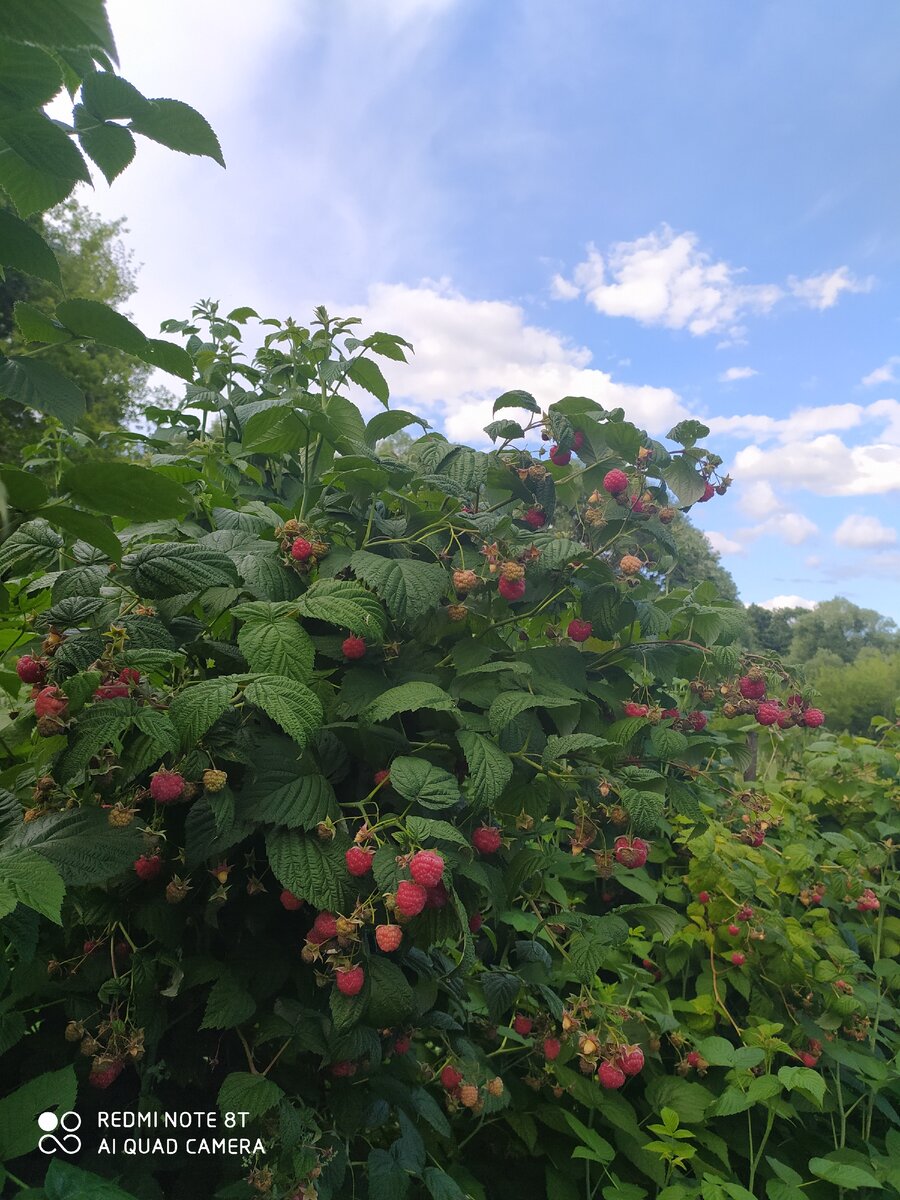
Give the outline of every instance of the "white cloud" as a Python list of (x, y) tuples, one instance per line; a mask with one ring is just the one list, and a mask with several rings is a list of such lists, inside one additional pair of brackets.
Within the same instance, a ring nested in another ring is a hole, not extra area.
[(785, 286), (775, 283), (752, 284), (742, 281), (744, 271), (702, 249), (696, 232), (677, 233), (666, 224), (658, 229), (632, 241), (615, 243), (603, 254), (593, 243), (587, 247), (587, 257), (573, 269), (571, 280), (557, 273), (550, 284), (553, 297), (570, 300), (579, 294), (598, 312), (611, 317), (629, 317), (644, 325), (686, 330), (693, 335), (725, 334), (724, 347), (740, 341), (745, 330), (742, 322), (753, 314), (766, 314), (789, 295), (818, 310), (833, 307), (842, 292), (868, 291), (874, 281), (856, 279), (846, 266), (803, 279), (791, 276)]
[(803, 514), (796, 512), (780, 512), (772, 517), (757, 528), (756, 532), (775, 534), (790, 545), (799, 545), (818, 533), (818, 526)]
[(718, 382), (728, 383), (742, 380), (750, 378), (758, 374), (756, 369), (749, 367), (730, 367), (718, 376)]
[(743, 553), (745, 548), (741, 542), (730, 538), (721, 532), (713, 531), (704, 531), (705, 535), (713, 550), (723, 555)]
[(738, 504), (741, 509), (750, 516), (759, 519), (764, 518), (779, 510), (782, 506), (782, 502), (768, 481), (762, 480), (748, 485), (738, 480), (738, 489), (739, 493)]
[(688, 414), (678, 395), (670, 388), (617, 383), (608, 373), (593, 367), (589, 349), (572, 343), (556, 332), (528, 324), (521, 307), (506, 301), (469, 299), (445, 281), (424, 281), (416, 287), (383, 283), (370, 287), (366, 306), (353, 305), (367, 327), (399, 332), (415, 345), (408, 365), (382, 360), (395, 403), (406, 401), (428, 418), (441, 422), (449, 438), (484, 443), (483, 426), (492, 420), (492, 401), (504, 391), (519, 387), (533, 394), (542, 407), (569, 394), (589, 396), (608, 408), (622, 406), (630, 419), (659, 433)]
[(869, 292), (875, 283), (874, 278), (859, 279), (853, 276), (846, 265), (832, 271), (802, 279), (792, 276), (788, 282), (791, 293), (809, 306), (820, 311), (833, 307), (837, 302), (841, 293), (846, 291), (851, 294)]
[(861, 385), (867, 387), (897, 382), (895, 368), (900, 362), (900, 356), (892, 356), (881, 366), (875, 369), (861, 379)]
[(856, 548), (871, 548), (894, 544), (897, 540), (896, 530), (882, 523), (877, 517), (858, 514), (849, 514), (834, 531), (834, 542), (840, 546)]
[(856, 427), (871, 417), (880, 415), (870, 413), (875, 405), (866, 407), (851, 403), (796, 408), (786, 418), (777, 418), (761, 414), (740, 414), (728, 417), (710, 417), (705, 421), (714, 435), (753, 438), (760, 441), (776, 438), (787, 441), (802, 437), (814, 432), (839, 429), (844, 430)]
[(778, 595), (768, 600), (759, 603), (759, 607), (772, 611), (790, 608), (803, 608), (811, 610), (817, 607), (818, 602), (796, 595)]
[(897, 468), (897, 447), (886, 443), (850, 446), (832, 433), (818, 437), (794, 442), (766, 450), (757, 445), (748, 446), (738, 452), (734, 459), (734, 475), (748, 482), (774, 481), (783, 488), (805, 488), (819, 495), (839, 496), (881, 494), (900, 489), (900, 473)]

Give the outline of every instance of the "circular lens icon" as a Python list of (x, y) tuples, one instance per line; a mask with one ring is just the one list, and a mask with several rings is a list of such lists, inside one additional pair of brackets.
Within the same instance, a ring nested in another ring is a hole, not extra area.
[(56, 1114), (50, 1111), (45, 1111), (38, 1116), (37, 1121), (39, 1128), (46, 1133), (52, 1132), (58, 1128), (59, 1120)]

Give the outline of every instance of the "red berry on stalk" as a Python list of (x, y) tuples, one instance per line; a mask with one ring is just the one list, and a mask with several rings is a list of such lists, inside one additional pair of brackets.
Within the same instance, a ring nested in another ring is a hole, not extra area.
[(56, 687), (51, 685), (43, 688), (35, 698), (35, 716), (39, 719), (46, 717), (64, 717), (68, 708), (68, 698)]
[(329, 940), (337, 936), (337, 931), (336, 918), (334, 914), (328, 911), (322, 911), (316, 915), (311, 932), (314, 933), (320, 942)]
[(123, 1060), (117, 1059), (112, 1061), (106, 1060), (95, 1060), (88, 1077), (88, 1082), (93, 1088), (104, 1089), (108, 1087), (117, 1079), (124, 1069), (125, 1064)]
[(352, 846), (345, 852), (345, 860), (347, 868), (350, 874), (356, 877), (362, 877), (371, 871), (374, 858), (374, 852), (358, 846)]
[(375, 940), (378, 948), (384, 952), (389, 953), (398, 949), (403, 939), (403, 931), (399, 926), (383, 924), (375, 927)]
[(777, 723), (781, 712), (780, 702), (775, 701), (764, 701), (759, 704), (756, 714), (756, 721), (763, 726), (770, 726)]
[(609, 1061), (602, 1061), (598, 1067), (597, 1076), (602, 1087), (609, 1090), (613, 1090), (621, 1088), (626, 1083), (626, 1076), (624, 1072), (620, 1067)]
[(556, 466), (563, 467), (567, 466), (571, 460), (571, 451), (561, 451), (558, 446), (554, 444), (549, 451), (549, 458)]
[(432, 851), (422, 850), (413, 855), (409, 865), (410, 873), (414, 881), (426, 888), (433, 888), (441, 881), (444, 871), (444, 860), (440, 855)]
[(797, 1056), (801, 1063), (808, 1068), (815, 1068), (818, 1062), (818, 1055), (812, 1053), (808, 1051), (800, 1051)]
[(547, 1061), (553, 1061), (557, 1059), (561, 1051), (561, 1044), (559, 1040), (555, 1038), (549, 1037), (544, 1040), (542, 1048), (544, 1056)]
[(739, 926), (735, 924), (730, 924), (728, 927), (728, 932), (730, 936), (735, 937), (739, 936), (741, 931)]
[(617, 862), (628, 868), (639, 868), (645, 866), (648, 856), (649, 846), (642, 838), (633, 838), (623, 835), (615, 839), (614, 846), (614, 855)]
[(131, 687), (136, 686), (140, 683), (140, 671), (134, 668), (126, 667), (121, 670), (118, 677), (120, 682), (127, 684)]
[(574, 433), (573, 442), (573, 450), (577, 453), (583, 448), (585, 441), (585, 434), (579, 430)]
[(685, 1056), (685, 1060), (689, 1066), (695, 1068), (699, 1066), (701, 1059), (699, 1052), (695, 1051), (691, 1051)]
[(612, 469), (604, 477), (602, 484), (605, 491), (610, 495), (617, 496), (625, 492), (628, 487), (628, 477), (621, 469)]
[(477, 852), (484, 855), (496, 853), (502, 846), (501, 830), (495, 826), (481, 826), (474, 830), (471, 837), (471, 844)]
[(643, 1051), (639, 1045), (633, 1044), (622, 1047), (618, 1053), (616, 1062), (625, 1075), (630, 1077), (635, 1076), (643, 1070), (645, 1063), (645, 1059)]
[(525, 579), (510, 579), (500, 578), (498, 585), (498, 590), (501, 596), (506, 600), (511, 603), (521, 600), (525, 593), (526, 587)]
[(358, 995), (365, 983), (365, 972), (360, 965), (336, 970), (335, 977), (338, 990), (342, 995), (350, 997)]
[(592, 623), (589, 621), (574, 619), (568, 623), (567, 632), (567, 636), (573, 641), (579, 643), (585, 642), (592, 635)]
[(515, 1032), (521, 1036), (525, 1037), (531, 1034), (533, 1026), (533, 1019), (521, 1014), (517, 1014), (512, 1023), (512, 1027)]
[(810, 728), (815, 728), (821, 726), (825, 720), (825, 715), (822, 710), (815, 708), (808, 708), (802, 715), (802, 721), (804, 725)]
[(345, 658), (349, 660), (359, 660), (365, 656), (367, 647), (364, 639), (354, 635), (349, 635), (342, 643), (342, 652)]
[(703, 495), (699, 498), (697, 502), (702, 503), (708, 502), (716, 493), (713, 485), (708, 482), (706, 482)]
[(23, 655), (16, 662), (16, 673), (21, 681), (30, 684), (42, 684), (47, 674), (47, 664), (45, 660), (29, 655)]
[(375, 772), (373, 779), (376, 786), (380, 786), (390, 780), (390, 773), (389, 769), (383, 769)]
[(701, 891), (698, 895), (697, 899), (700, 903), (705, 905), (709, 903), (710, 899), (710, 894), (706, 891)]
[(282, 905), (287, 911), (297, 911), (304, 905), (304, 901), (285, 888), (281, 893), (279, 898)]
[(473, 934), (477, 934), (483, 926), (483, 917), (481, 913), (475, 913), (469, 918), (468, 925), (469, 931)]
[(161, 872), (162, 868), (162, 859), (158, 854), (146, 855), (140, 856), (133, 864), (135, 873), (140, 880), (147, 882), (157, 878)]
[(403, 1055), (409, 1052), (411, 1045), (411, 1039), (406, 1035), (396, 1038), (393, 1044), (393, 1053), (397, 1055)]
[(695, 732), (700, 732), (705, 729), (708, 723), (708, 719), (707, 714), (699, 710), (695, 710), (686, 715), (686, 719), (688, 723)]
[(457, 1069), (448, 1063), (441, 1071), (439, 1076), (442, 1087), (446, 1090), (451, 1092), (460, 1085), (464, 1077)]
[(110, 683), (99, 685), (94, 692), (94, 699), (100, 701), (109, 700), (117, 698), (126, 698), (130, 693), (130, 686), (125, 682), (119, 681), (115, 681)]
[(164, 768), (161, 768), (151, 776), (150, 793), (153, 799), (160, 804), (167, 804), (177, 800), (182, 796), (185, 786), (185, 779), (178, 772), (170, 772)]
[(527, 525), (534, 530), (541, 528), (546, 524), (546, 514), (537, 508), (530, 508), (524, 515), (523, 519)]
[(86, 956), (92, 954), (100, 944), (96, 939), (86, 939), (83, 944), (83, 952)]
[(623, 703), (623, 710), (626, 716), (633, 717), (643, 717), (648, 715), (649, 711), (649, 707), (645, 704), (641, 704), (631, 701), (627, 701)]
[(341, 1078), (351, 1077), (356, 1074), (357, 1064), (351, 1060), (340, 1060), (329, 1065), (330, 1074), (334, 1077)]
[(759, 700), (765, 696), (767, 686), (765, 679), (757, 680), (744, 675), (739, 681), (739, 690), (741, 695), (744, 699)]
[(746, 963), (746, 955), (739, 951), (735, 951), (730, 955), (730, 960), (734, 966), (741, 967)]
[(425, 888), (414, 882), (404, 881), (399, 882), (396, 893), (395, 902), (397, 912), (404, 917), (413, 917), (422, 912), (428, 897)]
[(302, 537), (297, 537), (293, 542), (291, 546), (291, 557), (296, 561), (305, 562), (312, 556), (313, 550), (312, 544), (306, 539)]
[(737, 919), (744, 922), (749, 922), (754, 917), (754, 911), (752, 907), (748, 905), (744, 905), (739, 910), (737, 914)]

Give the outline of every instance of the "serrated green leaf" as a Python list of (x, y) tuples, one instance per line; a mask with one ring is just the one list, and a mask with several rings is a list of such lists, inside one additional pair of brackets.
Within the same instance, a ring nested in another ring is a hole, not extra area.
[(357, 357), (352, 361), (347, 372), (347, 378), (370, 393), (386, 406), (389, 398), (389, 388), (381, 369), (373, 360)]
[(489, 805), (499, 798), (512, 777), (513, 762), (494, 742), (480, 734), (470, 731), (459, 731), (456, 736), (465, 757), (469, 772), (467, 780), (467, 791), (473, 801), (483, 807)]
[(306, 745), (311, 735), (321, 726), (324, 716), (321, 702), (313, 691), (298, 681), (273, 675), (255, 677), (244, 692), (245, 700), (261, 709), (302, 748)]
[(297, 775), (288, 763), (272, 762), (263, 764), (258, 774), (240, 796), (238, 806), (239, 816), (245, 820), (279, 825), (291, 829), (314, 829), (320, 822), (340, 817), (340, 811), (332, 786), (324, 776), (317, 774)]
[(402, 1025), (413, 1013), (415, 1005), (413, 990), (400, 967), (387, 959), (379, 956), (373, 956), (367, 962), (367, 990), (365, 1018), (369, 1024), (377, 1028)]
[(37, 1116), (44, 1111), (71, 1111), (75, 1106), (77, 1083), (74, 1066), (68, 1065), (60, 1070), (38, 1075), (0, 1100), (0, 1158), (7, 1161), (15, 1159), (36, 1150), (42, 1132), (37, 1123)]
[(425, 563), (412, 559), (389, 559), (361, 549), (351, 556), (350, 566), (356, 576), (370, 586), (385, 603), (391, 616), (398, 622), (415, 621), (430, 613), (439, 602), (447, 587), (447, 576), (441, 567), (433, 563)]
[(155, 599), (198, 593), (211, 588), (235, 586), (239, 583), (237, 570), (232, 559), (225, 553), (191, 542), (179, 543), (154, 543), (143, 546), (123, 559), (123, 568), (131, 573), (134, 589), (140, 596)]
[(284, 1095), (282, 1089), (266, 1076), (244, 1072), (232, 1072), (224, 1080), (218, 1094), (217, 1107), (221, 1113), (238, 1112), (247, 1112), (251, 1120), (258, 1119), (278, 1104)]
[(194, 746), (228, 708), (236, 689), (235, 681), (230, 677), (220, 677), (202, 681), (187, 688), (176, 696), (170, 704), (169, 717), (180, 737), (183, 747)]
[(48, 281), (57, 286), (61, 285), (59, 265), (55, 254), (50, 246), (32, 226), (4, 208), (0, 208), (0, 264)]
[(507, 408), (521, 408), (540, 416), (541, 409), (531, 394), (522, 390), (512, 390), (504, 393), (494, 401), (492, 412), (496, 414), (499, 410)]
[(62, 879), (53, 864), (39, 854), (31, 850), (24, 850), (0, 856), (0, 880), (4, 889), (12, 893), (16, 900), (46, 917), (57, 925), (61, 925), (61, 906), (66, 890)]
[(230, 1029), (250, 1019), (256, 1010), (256, 1005), (251, 994), (237, 979), (231, 971), (223, 970), (213, 984), (208, 997), (200, 1029)]
[(368, 706), (362, 714), (362, 719), (369, 724), (383, 723), (399, 713), (415, 711), (425, 708), (437, 711), (457, 712), (456, 704), (448, 694), (434, 684), (421, 682), (412, 682), (389, 689)]
[(609, 748), (612, 744), (606, 739), (593, 734), (576, 733), (560, 737), (555, 735), (548, 737), (542, 758), (542, 764), (545, 768), (551, 764), (569, 756), (576, 756), (583, 752), (582, 756), (590, 757), (591, 751), (595, 754)]
[(883, 1185), (870, 1171), (855, 1165), (835, 1160), (829, 1157), (814, 1157), (809, 1160), (809, 1170), (815, 1175), (841, 1188), (855, 1191), (860, 1188), (869, 1187), (881, 1190)]
[(347, 872), (344, 856), (348, 843), (344, 838), (326, 841), (292, 830), (276, 830), (267, 835), (266, 848), (271, 870), (282, 886), (318, 909), (340, 912), (347, 901), (352, 882)]
[(59, 420), (71, 430), (84, 417), (86, 406), (84, 394), (79, 387), (49, 364), (41, 360), (18, 357), (11, 357), (4, 360), (0, 357), (0, 395), (14, 401), (27, 409), (33, 409)]
[(356, 583), (338, 580), (317, 580), (297, 602), (298, 615), (340, 627), (355, 635), (370, 639), (380, 640), (383, 634), (385, 622), (385, 612), (376, 597)]
[(436, 809), (451, 807), (459, 800), (460, 792), (458, 781), (452, 774), (422, 759), (402, 756), (394, 759), (390, 767), (390, 780), (392, 788), (407, 800), (427, 808)]
[(573, 699), (544, 695), (535, 695), (525, 692), (503, 692), (493, 701), (488, 712), (488, 720), (492, 732), (497, 735), (518, 716), (522, 713), (537, 708), (554, 708), (572, 705)]
[[(183, 516), (193, 505), (191, 494), (179, 484), (150, 469), (132, 463), (91, 461), (71, 468), (64, 474), (60, 485), (79, 505), (92, 511), (130, 518), (135, 521), (146, 521)], [(165, 543), (145, 546), (137, 553), (146, 557), (172, 550), (177, 546), (185, 556), (200, 548), (188, 543)]]
[(132, 118), (130, 125), (131, 129), (171, 149), (187, 154), (209, 157), (224, 167), (225, 163), (217, 137), (206, 119), (192, 107), (180, 101), (164, 98), (155, 98), (148, 101), (148, 107)]
[[(253, 671), (284, 676), (304, 683), (311, 678), (315, 653), (313, 642), (303, 627), (294, 619), (278, 616), (270, 611), (268, 617), (263, 616), (246, 619), (238, 635), (238, 645)], [(239, 610), (235, 610), (235, 615), (240, 616)]]

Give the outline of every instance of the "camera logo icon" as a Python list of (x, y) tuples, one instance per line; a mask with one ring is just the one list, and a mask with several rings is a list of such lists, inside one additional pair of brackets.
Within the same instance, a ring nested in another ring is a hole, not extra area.
[(38, 1116), (37, 1123), (43, 1133), (38, 1142), (38, 1148), (43, 1154), (51, 1155), (59, 1151), (65, 1154), (74, 1154), (81, 1150), (82, 1142), (76, 1131), (80, 1129), (82, 1122), (80, 1115), (72, 1110), (58, 1115), (51, 1111), (45, 1111)]

